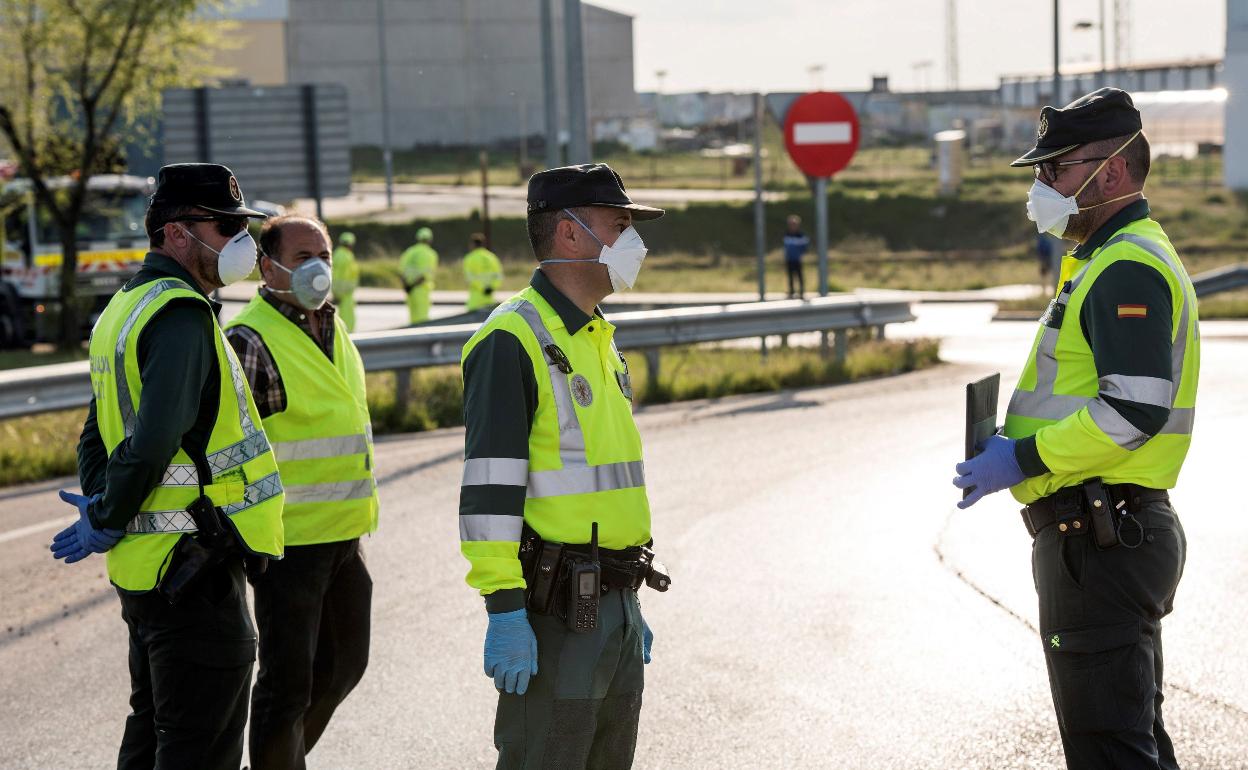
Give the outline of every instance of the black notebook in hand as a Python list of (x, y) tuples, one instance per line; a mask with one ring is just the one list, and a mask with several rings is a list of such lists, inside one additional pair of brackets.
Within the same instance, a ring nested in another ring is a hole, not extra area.
[[(965, 459), (969, 460), (977, 454), (976, 447), (983, 441), (994, 434), (997, 429), (997, 408), (1001, 375), (997, 373), (966, 386), (965, 451)], [(963, 490), (964, 500), (973, 492), (974, 486)]]

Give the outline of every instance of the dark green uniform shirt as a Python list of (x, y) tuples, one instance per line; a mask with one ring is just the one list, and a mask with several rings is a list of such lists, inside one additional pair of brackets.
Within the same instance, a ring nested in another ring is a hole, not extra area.
[[(160, 480), (180, 446), (192, 456), (203, 456), (217, 415), (219, 376), (214, 337), (217, 333), (205, 303), (183, 298), (170, 301), (146, 324), (138, 339), (137, 354), (142, 390), (133, 436), (123, 439), (109, 456), (97, 426), (96, 405), (93, 397), (78, 445), (79, 477), (84, 496), (103, 493), (103, 498), (88, 511), (93, 526), (122, 529), (137, 513), (142, 502)], [(169, 256), (148, 252), (140, 271), (125, 286), (130, 290), (161, 278), (178, 278), (202, 294), (201, 288), (184, 268)], [(221, 305), (210, 300), (213, 312), (219, 312)]]
[[(528, 459), (529, 434), (537, 407), (537, 383), (531, 359), (516, 336), (504, 329), (497, 329), (480, 341), (463, 362), (464, 385), (465, 459), (494, 457)], [(480, 513), (523, 516), (527, 488), (520, 486), (485, 484), (461, 486), (460, 513), (466, 515)], [(531, 278), (531, 285), (554, 309), (572, 336), (594, 320), (555, 287), (539, 268)], [(485, 596), (487, 611), (502, 612), (523, 608), (523, 589), (504, 589)]]
[[(1172, 381), (1172, 338), (1171, 318), (1173, 305), (1168, 281), (1155, 267), (1133, 261), (1119, 261), (1100, 273), (1090, 289), (1082, 306), (1079, 319), (1082, 331), (1091, 349), (1099, 378), (1111, 375), (1144, 376)], [(1104, 395), (1104, 400), (1137, 429), (1151, 438), (1160, 432), (1169, 417), (1169, 408)], [(1150, 216), (1147, 200), (1141, 199), (1120, 210), (1072, 253), (1076, 259), (1086, 260), (1120, 230), (1135, 221)], [(1021, 470), (1029, 477), (1050, 472), (1038, 453), (1035, 436), (1017, 441), (1016, 456)], [(1150, 311), (1146, 318), (1119, 319), (1117, 309), (1122, 304), (1148, 305)]]

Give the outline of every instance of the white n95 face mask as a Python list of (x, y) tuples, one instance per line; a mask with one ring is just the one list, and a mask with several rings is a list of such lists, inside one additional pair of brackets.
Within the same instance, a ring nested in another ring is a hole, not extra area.
[(1141, 133), (1137, 131), (1124, 144), (1103, 160), (1096, 169), (1075, 192), (1072, 196), (1064, 196), (1058, 191), (1037, 178), (1029, 191), (1026, 205), (1028, 218), (1035, 223), (1039, 233), (1049, 233), (1059, 238), (1064, 237), (1070, 218), (1081, 211), (1086, 211), (1142, 194), (1138, 192), (1131, 193), (1092, 205), (1080, 208), (1077, 201), (1078, 197), (1111, 159), (1123, 151)]
[(639, 234), (631, 225), (621, 233), (614, 244), (609, 246), (604, 243), (571, 211), (567, 209), (566, 213), (602, 245), (598, 259), (553, 259), (543, 260), (542, 264), (551, 263), (568, 263), (603, 264), (607, 267), (613, 290), (619, 292), (632, 288), (635, 284), (643, 262), (648, 250)]
[(316, 310), (324, 305), (332, 288), (332, 271), (328, 261), (318, 258), (308, 259), (293, 270), (283, 265), (275, 259), (270, 257), (271, 264), (291, 275), (290, 289), (284, 290), (267, 287), (270, 292), (282, 294), (290, 294), (300, 306), (308, 310)]
[(218, 255), (217, 266), (219, 279), (225, 287), (246, 278), (256, 266), (258, 247), (246, 228), (241, 231), (227, 242), (219, 252), (193, 235), (188, 228), (182, 227), (188, 236), (209, 250)]

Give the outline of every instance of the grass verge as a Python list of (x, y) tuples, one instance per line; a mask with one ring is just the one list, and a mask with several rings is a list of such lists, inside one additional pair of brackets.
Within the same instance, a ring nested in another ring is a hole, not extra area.
[[(939, 361), (937, 341), (898, 342), (869, 340), (865, 334), (852, 336), (844, 364), (824, 360), (814, 348), (784, 348), (771, 350), (763, 363), (757, 350), (734, 348), (687, 347), (664, 349), (662, 356), (662, 374), (656, 382), (650, 379), (644, 356), (636, 352), (628, 356), (639, 404), (650, 404), (841, 383), (907, 372), (931, 366)], [(86, 410), (81, 409), (0, 421), (0, 486), (31, 482), (77, 473), (76, 448)], [(376, 434), (416, 432), (462, 424), (462, 386), (458, 367), (448, 366), (412, 371), (409, 404), (402, 410), (395, 401), (395, 373), (381, 372), (367, 374), (368, 400)]]

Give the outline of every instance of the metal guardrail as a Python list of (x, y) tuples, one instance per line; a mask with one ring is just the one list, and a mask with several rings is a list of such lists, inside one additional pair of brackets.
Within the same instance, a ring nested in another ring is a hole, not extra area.
[[(669, 346), (812, 332), (835, 332), (837, 356), (843, 355), (846, 329), (875, 328), (882, 332), (886, 324), (913, 320), (909, 301), (902, 299), (877, 299), (841, 296), (812, 299), (746, 303), (733, 305), (616, 313), (611, 316), (618, 348), (646, 351), (653, 371), (657, 371), (657, 350)], [(480, 325), (473, 323), (352, 334), (367, 371), (398, 371), (405, 374), (410, 369), (459, 363), (462, 348)], [(89, 362), (78, 362), (0, 371), (0, 419), (85, 406), (90, 400)]]
[(1192, 277), (1192, 281), (1197, 297), (1201, 297), (1248, 286), (1248, 263), (1231, 265), (1208, 271)]

